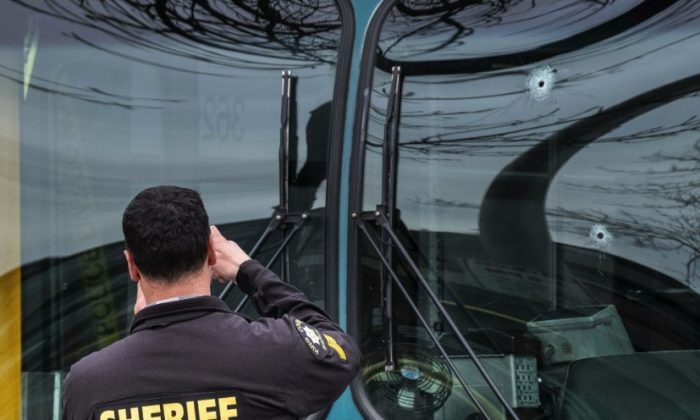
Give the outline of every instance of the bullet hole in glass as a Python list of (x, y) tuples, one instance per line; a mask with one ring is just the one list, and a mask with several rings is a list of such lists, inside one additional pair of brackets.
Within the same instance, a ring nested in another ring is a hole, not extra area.
[(600, 224), (596, 224), (591, 227), (589, 234), (589, 240), (593, 247), (600, 249), (606, 249), (610, 247), (612, 242), (613, 238), (611, 234), (605, 226)]
[(556, 81), (556, 70), (547, 64), (546, 66), (535, 68), (529, 73), (527, 81), (527, 86), (530, 97), (538, 101), (541, 101), (549, 97), (554, 84)]

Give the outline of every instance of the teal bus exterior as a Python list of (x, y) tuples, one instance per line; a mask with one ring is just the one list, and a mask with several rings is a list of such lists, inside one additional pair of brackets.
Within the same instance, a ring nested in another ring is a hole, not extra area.
[[(0, 155), (3, 163), (0, 175), (0, 355), (0, 406), (6, 419), (60, 419), (61, 380), (74, 362), (126, 335), (136, 294), (122, 258), (121, 213), (133, 194), (150, 185), (178, 184), (199, 190), (214, 224), (324, 308), (357, 340), (363, 355), (361, 374), (332, 406), (308, 419), (700, 419), (700, 158), (700, 1), (496, 1), (434, 0), (143, 1), (3, 0), (0, 19)], [(224, 300), (233, 308), (257, 316), (235, 288)], [(215, 281), (212, 293), (226, 293)]]

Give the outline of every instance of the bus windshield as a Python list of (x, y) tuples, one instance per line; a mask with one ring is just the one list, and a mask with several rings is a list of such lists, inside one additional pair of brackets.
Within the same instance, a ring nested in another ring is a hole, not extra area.
[[(393, 282), (369, 236), (358, 233), (356, 282), (359, 312), (357, 330), (368, 353), (364, 373), (365, 391), (375, 410), (388, 417), (419, 412), (420, 418), (465, 418), (464, 413), (476, 412), (495, 419), (507, 414), (458, 338), (464, 336), (511, 407), (521, 418), (639, 418), (639, 410), (664, 410), (666, 417), (693, 416), (698, 403), (683, 390), (696, 389), (700, 362), (699, 7), (659, 2), (400, 2), (385, 16), (375, 51), (367, 129), (356, 139), (362, 151), (357, 212), (369, 214), (385, 201), (387, 124), (395, 123), (390, 116), (395, 72), (402, 72), (392, 228), (447, 313), (440, 310), (400, 256), (395, 242), (377, 231), (377, 242), (394, 242), (384, 256), (404, 283), (417, 312), (397, 288), (387, 290), (383, 284)], [(647, 388), (647, 380), (655, 376), (662, 386)], [(439, 343), (447, 352), (454, 368), (445, 362)], [(461, 374), (471, 390), (465, 390), (456, 378)], [(420, 318), (424, 318), (437, 341), (431, 338)], [(397, 365), (387, 367), (387, 354), (391, 354)], [(458, 326), (459, 334), (451, 328), (446, 318)]]
[[(60, 418), (61, 378), (74, 362), (126, 335), (133, 312), (136, 284), (129, 280), (122, 254), (121, 214), (132, 197), (149, 185), (178, 185), (199, 190), (212, 223), (249, 251), (279, 205), (280, 92), (283, 71), (290, 71), (295, 80), (294, 123), (290, 131), (288, 210), (309, 213), (309, 218), (287, 247), (289, 278), (317, 304), (326, 306), (325, 259), (326, 179), (331, 113), (341, 33), (341, 16), (336, 1), (286, 1), (283, 5), (246, 0), (226, 2), (95, 2), (52, 0), (38, 1), (3, 0), (0, 16), (0, 126), (3, 243), (0, 270), (2, 284), (17, 291), (1, 319), (22, 329), (2, 351), (8, 366), (18, 366), (21, 351), (22, 419)], [(265, 264), (282, 238), (278, 230), (260, 248), (258, 257)], [(19, 367), (16, 382), (8, 384), (1, 400), (19, 408)], [(243, 293), (235, 290), (228, 302), (234, 308)]]

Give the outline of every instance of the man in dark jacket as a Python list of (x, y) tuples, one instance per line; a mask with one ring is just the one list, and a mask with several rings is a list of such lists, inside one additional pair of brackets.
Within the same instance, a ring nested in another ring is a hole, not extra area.
[[(233, 242), (225, 239), (214, 226), (210, 226), (198, 192), (180, 187), (153, 187), (138, 194), (125, 210), (123, 224), (126, 246), (125, 254), (131, 278), (138, 283), (139, 294), (129, 336), (82, 359), (72, 367), (64, 383), (63, 420), (192, 420), (248, 418), (283, 419), (304, 416), (329, 406), (342, 392), (359, 370), (359, 353), (355, 344), (322, 310), (310, 302), (302, 293), (250, 258)], [(209, 294), (212, 277), (235, 282), (254, 302), (263, 318), (254, 321), (231, 311), (223, 301)]]

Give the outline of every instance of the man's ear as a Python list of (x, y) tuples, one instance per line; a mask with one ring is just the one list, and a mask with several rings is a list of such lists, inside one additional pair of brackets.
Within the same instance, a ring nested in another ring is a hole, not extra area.
[(216, 253), (212, 236), (210, 233), (208, 240), (207, 255), (207, 263), (210, 267), (211, 266), (215, 265), (217, 260)]
[(130, 277), (132, 280), (137, 282), (141, 280), (141, 275), (133, 259), (133, 256), (129, 250), (125, 249), (123, 252), (126, 260)]

